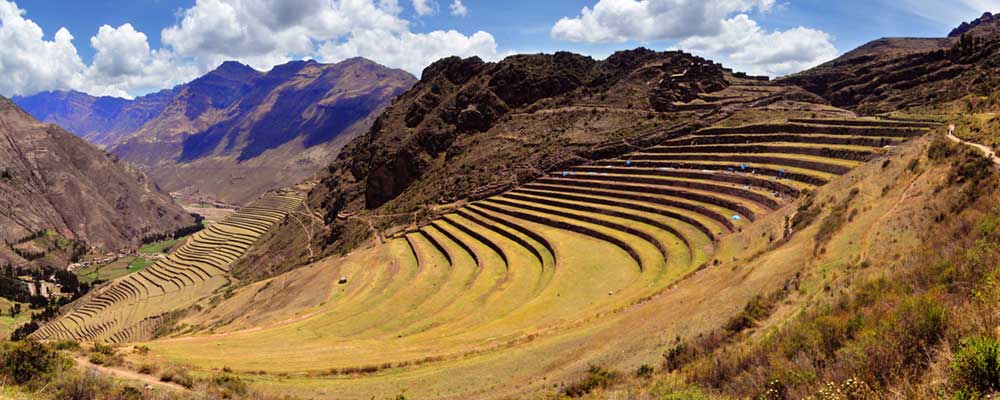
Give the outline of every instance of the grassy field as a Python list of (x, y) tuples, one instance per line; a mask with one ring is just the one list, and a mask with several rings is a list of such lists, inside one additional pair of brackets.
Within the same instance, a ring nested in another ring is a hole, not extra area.
[(90, 284), (98, 280), (105, 281), (110, 281), (132, 273), (138, 272), (155, 263), (156, 259), (147, 257), (157, 254), (167, 254), (174, 248), (186, 242), (189, 236), (186, 236), (181, 238), (157, 242), (145, 245), (138, 249), (139, 256), (125, 257), (109, 263), (80, 268), (75, 271), (82, 282)]
[[(826, 282), (857, 262), (860, 253), (884, 259), (882, 239), (872, 231), (889, 223), (883, 216), (901, 210), (899, 199), (912, 195), (899, 187), (912, 178), (908, 160), (927, 145), (922, 138), (893, 149), (872, 151), (873, 163), (773, 152), (770, 163), (790, 162), (808, 176), (827, 165), (856, 168), (842, 178), (828, 172), (821, 176), (831, 184), (821, 187), (760, 177), (669, 168), (671, 161), (649, 157), (650, 166), (607, 173), (597, 170), (552, 175), (522, 189), (468, 204), (454, 213), (371, 247), (250, 285), (180, 322), (185, 331), (141, 345), (151, 348), (149, 355), (133, 356), (136, 363), (175, 363), (190, 366), (195, 374), (207, 376), (218, 370), (234, 371), (257, 389), (271, 394), (307, 397), (361, 399), (405, 393), (420, 398), (494, 398), (560, 388), (573, 381), (591, 365), (607, 365), (623, 370), (661, 363), (663, 353), (683, 338), (695, 337), (727, 323), (758, 293), (771, 293), (797, 278), (817, 254), (823, 254), (802, 285), (802, 298), (823, 295)], [(812, 193), (806, 203), (753, 187), (749, 184)], [(852, 131), (819, 126), (806, 133), (849, 135)], [(745, 154), (734, 148), (719, 165), (738, 163)], [(842, 216), (830, 217), (828, 211), (849, 200)], [(798, 214), (814, 216), (810, 222), (790, 227)], [(754, 214), (752, 221), (732, 218), (742, 209)], [(847, 150), (863, 149), (854, 145), (822, 145)], [(916, 241), (900, 234), (899, 240)]]
[(148, 244), (143, 246), (138, 249), (138, 252), (144, 254), (155, 254), (159, 253), (166, 254), (170, 252), (174, 247), (185, 242), (190, 236), (186, 236), (175, 239), (162, 241)]
[(30, 321), (31, 317), (31, 312), (28, 304), (21, 304), (22, 309), (21, 313), (13, 317), (8, 313), (14, 303), (4, 298), (0, 298), (0, 313), (3, 313), (0, 317), (0, 340), (8, 338), (13, 331), (19, 326)]
[(80, 268), (75, 271), (82, 282), (90, 284), (98, 280), (105, 281), (109, 281), (139, 271), (152, 264), (154, 261), (146, 259), (142, 257), (137, 256), (135, 257), (125, 257), (110, 263), (91, 266), (90, 267)]

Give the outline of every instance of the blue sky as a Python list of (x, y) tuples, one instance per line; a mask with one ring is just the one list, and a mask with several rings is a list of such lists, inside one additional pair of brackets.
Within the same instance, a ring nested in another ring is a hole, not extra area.
[(960, 22), (978, 17), (984, 10), (1000, 11), (1000, 0), (933, 1), (929, 0), (601, 0), (491, 1), (467, 0), (77, 0), (0, 0), (0, 73), (12, 78), (0, 84), (0, 93), (6, 96), (58, 89), (75, 89), (92, 93), (131, 97), (184, 82), (231, 58), (264, 70), (292, 59), (311, 58), (330, 63), (352, 56), (362, 56), (418, 74), (426, 64), (446, 55), (477, 56), (493, 61), (510, 54), (567, 50), (602, 58), (616, 50), (645, 46), (660, 50), (679, 48), (720, 61), (739, 70), (775, 76), (795, 72), (830, 59), (872, 39), (887, 36), (943, 36)]

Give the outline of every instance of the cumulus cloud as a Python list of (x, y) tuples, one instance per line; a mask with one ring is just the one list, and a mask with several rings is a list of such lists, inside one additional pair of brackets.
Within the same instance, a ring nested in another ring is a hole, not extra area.
[(836, 57), (838, 53), (831, 41), (831, 37), (823, 31), (802, 27), (781, 31), (766, 31), (746, 15), (742, 14), (723, 21), (721, 32), (712, 36), (695, 36), (681, 41), (680, 46), (685, 50), (721, 61), (735, 69), (755, 74), (778, 76), (784, 75), (812, 67)]
[(600, 0), (593, 8), (584, 7), (578, 17), (563, 17), (553, 26), (551, 33), (554, 38), (580, 42), (620, 42), (628, 40), (640, 40), (645, 41), (679, 39), (697, 35), (713, 35), (720, 31), (725, 18), (737, 12), (746, 12), (756, 9), (763, 11), (771, 10), (775, 0)]
[[(467, 35), (451, 30), (416, 33), (411, 30), (411, 22), (403, 18), (399, 0), (196, 0), (194, 5), (179, 12), (177, 22), (160, 31), (161, 48), (151, 49), (148, 36), (127, 23), (117, 27), (106, 25), (99, 27), (89, 43), (96, 52), (89, 66), (81, 60), (68, 29), (60, 29), (50, 41), (44, 40), (44, 33), (40, 26), (26, 18), (27, 13), (10, 0), (0, 0), (0, 70), (5, 79), (0, 82), (0, 95), (30, 94), (44, 90), (76, 89), (97, 95), (129, 96), (171, 86), (188, 81), (228, 60), (236, 60), (262, 70), (296, 59), (318, 59), (328, 62), (336, 62), (348, 57), (361, 56), (417, 74), (428, 64), (439, 58), (454, 55), (467, 56), (478, 55), (487, 59), (499, 58), (495, 38), (485, 31)], [(438, 12), (435, 0), (412, 0), (417, 15), (428, 15)], [(460, 0), (454, 0), (450, 7), (453, 14), (468, 12)]]
[(468, 11), (467, 7), (463, 4), (461, 0), (454, 0), (450, 7), (451, 14), (455, 16), (468, 16)]
[(0, 68), (0, 93), (7, 95), (30, 94), (38, 91), (78, 86), (82, 83), (82, 72), (85, 66), (72, 43), (73, 37), (67, 29), (61, 28), (56, 32), (52, 41), (44, 41), (42, 28), (25, 17), (25, 12), (12, 2), (0, 1)]
[(767, 31), (747, 14), (753, 12), (771, 12), (774, 8), (776, 0), (600, 0), (592, 7), (584, 7), (577, 17), (565, 17), (556, 22), (550, 32), (554, 38), (577, 42), (676, 41), (685, 50), (720, 61), (736, 69), (752, 73), (776, 76), (798, 71), (836, 57), (837, 52), (828, 34), (819, 30), (803, 27), (781, 31)]
[(96, 51), (92, 67), (101, 74), (112, 77), (141, 73), (144, 64), (149, 57), (150, 51), (146, 35), (135, 30), (131, 24), (126, 23), (118, 28), (114, 28), (108, 25), (104, 25), (99, 28), (97, 35), (91, 38), (91, 44)]
[[(177, 55), (198, 60), (203, 68), (216, 65), (226, 60), (238, 60), (261, 70), (297, 58), (314, 58), (328, 63), (356, 56), (362, 56), (392, 67), (401, 68), (418, 75), (425, 66), (439, 58), (453, 55), (466, 56), (477, 55), (491, 60), (498, 57), (496, 40), (490, 33), (482, 32), (466, 35), (452, 30), (415, 33), (410, 30), (410, 22), (402, 18), (399, 2), (395, 0), (339, 0), (293, 0), (294, 5), (287, 4), (286, 0), (263, 0), (255, 2), (228, 0), (198, 0), (195, 6), (184, 11), (180, 23), (162, 30), (163, 42)], [(433, 1), (415, 0), (412, 5), (418, 14), (433, 13), (437, 6)]]
[(463, 57), (478, 56), (487, 60), (497, 60), (503, 56), (498, 52), (496, 41), (492, 35), (486, 32), (480, 31), (469, 36), (453, 31), (436, 31), (425, 34), (417, 34), (406, 32), (396, 34), (384, 31), (369, 31), (353, 33), (350, 39), (342, 43), (327, 43), (319, 50), (319, 60), (329, 62), (359, 56), (387, 65), (399, 67), (419, 76), (423, 68), (436, 60), (450, 56), (459, 56)]
[(436, 12), (437, 6), (436, 2), (433, 0), (412, 0), (413, 6), (416, 13), (421, 16), (425, 16), (434, 14)]

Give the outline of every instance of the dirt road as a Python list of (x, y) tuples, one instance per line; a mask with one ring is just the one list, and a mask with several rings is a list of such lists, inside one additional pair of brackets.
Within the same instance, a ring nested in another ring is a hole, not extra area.
[(188, 389), (178, 384), (163, 382), (155, 377), (127, 370), (111, 368), (97, 365), (92, 363), (87, 359), (83, 357), (75, 357), (77, 367), (83, 370), (93, 369), (104, 375), (110, 375), (116, 378), (131, 381), (135, 381), (155, 388), (186, 392)]
[(954, 135), (954, 126), (952, 125), (949, 129), (947, 136), (952, 141), (974, 147), (980, 150), (996, 164), (1000, 166), (1000, 157), (997, 156), (996, 152), (989, 147), (981, 144), (966, 141)]

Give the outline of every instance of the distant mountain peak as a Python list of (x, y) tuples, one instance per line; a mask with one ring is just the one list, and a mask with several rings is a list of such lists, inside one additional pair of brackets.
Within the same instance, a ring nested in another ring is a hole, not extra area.
[(245, 64), (235, 61), (225, 61), (218, 67), (205, 75), (222, 77), (234, 80), (246, 80), (261, 74), (261, 72)]
[[(964, 22), (949, 33), (948, 37), (958, 37), (975, 30), (982, 31), (995, 32), (1000, 31), (1000, 14), (996, 15), (990, 12), (985, 12), (981, 17), (969, 22)], [(981, 34), (988, 32), (973, 32)]]

